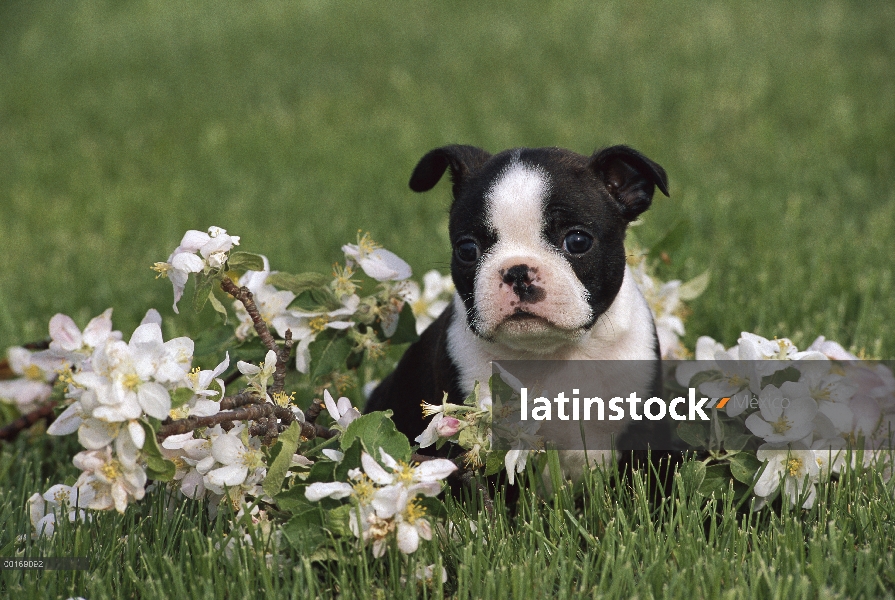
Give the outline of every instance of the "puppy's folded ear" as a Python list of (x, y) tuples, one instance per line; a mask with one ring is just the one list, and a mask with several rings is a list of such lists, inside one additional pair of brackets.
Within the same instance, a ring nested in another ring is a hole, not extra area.
[(590, 160), (589, 166), (602, 181), (618, 204), (624, 217), (630, 221), (635, 219), (651, 205), (655, 187), (659, 188), (668, 197), (667, 176), (665, 170), (657, 164), (630, 147), (618, 145), (596, 151)]
[(419, 162), (412, 173), (409, 184), (412, 191), (423, 192), (433, 189), (449, 166), (454, 190), (462, 183), (465, 177), (480, 167), (492, 156), (480, 148), (464, 145), (450, 145), (435, 149), (426, 154)]

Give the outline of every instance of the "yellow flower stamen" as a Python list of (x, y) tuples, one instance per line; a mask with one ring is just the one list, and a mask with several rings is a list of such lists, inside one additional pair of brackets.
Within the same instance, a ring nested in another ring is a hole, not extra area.
[(364, 232), (362, 235), (360, 229), (358, 232), (358, 242), (357, 244), (362, 257), (382, 247), (371, 238), (369, 232)]
[(398, 461), (398, 466), (394, 473), (398, 481), (404, 483), (413, 483), (414, 479), (414, 468), (409, 464), (402, 461)]
[(178, 408), (174, 408), (169, 411), (169, 415), (172, 420), (175, 420), (187, 418), (189, 415), (189, 411), (190, 409), (188, 405), (184, 405)]
[(781, 415), (779, 419), (771, 424), (775, 434), (781, 434), (787, 432), (791, 427), (790, 423), (785, 416)]
[(100, 471), (106, 479), (110, 480), (114, 480), (121, 476), (120, 462), (116, 460), (112, 460), (101, 467)]
[(361, 504), (368, 504), (372, 499), (375, 492), (375, 487), (372, 482), (365, 473), (357, 482), (352, 485), (355, 496)]
[(141, 381), (140, 377), (136, 374), (132, 373), (127, 375), (123, 378), (122, 385), (129, 390), (134, 391), (138, 387)]
[(241, 463), (251, 471), (263, 465), (264, 465), (263, 454), (259, 451), (249, 448), (242, 454)]
[(356, 291), (358, 280), (351, 279), (355, 272), (351, 266), (347, 266), (343, 267), (337, 263), (333, 263), (333, 275), (334, 279), (331, 286), (337, 297), (353, 294)]
[(403, 516), (405, 521), (412, 524), (426, 516), (426, 509), (419, 501), (415, 500), (408, 503)]
[(64, 367), (58, 371), (58, 380), (62, 383), (74, 387), (80, 387), (73, 381), (73, 373), (70, 367)]
[(414, 316), (418, 317), (422, 315), (426, 314), (429, 308), (429, 303), (423, 298), (421, 297), (410, 305)]
[(422, 401), (420, 405), (422, 409), (423, 415), (426, 417), (439, 413), (443, 411), (443, 407), (439, 405), (435, 405)]
[(62, 505), (63, 504), (68, 504), (70, 499), (70, 494), (67, 490), (61, 489), (54, 494), (54, 501), (58, 504)]
[(169, 271), (173, 268), (171, 264), (164, 262), (157, 262), (150, 268), (154, 271), (159, 272), (155, 279), (162, 278), (167, 278)]
[(281, 407), (286, 407), (294, 403), (295, 391), (288, 394), (284, 392), (277, 392), (273, 394), (273, 399), (274, 403)]
[(24, 369), (23, 374), (27, 379), (38, 381), (42, 381), (44, 378), (44, 374), (42, 369), (36, 365), (32, 364)]
[(315, 334), (321, 333), (326, 329), (326, 325), (329, 321), (329, 317), (326, 315), (320, 315), (322, 316), (315, 317), (310, 320), (308, 325)]
[(786, 464), (786, 468), (791, 476), (795, 477), (801, 469), (803, 464), (802, 460), (798, 458), (790, 458)]

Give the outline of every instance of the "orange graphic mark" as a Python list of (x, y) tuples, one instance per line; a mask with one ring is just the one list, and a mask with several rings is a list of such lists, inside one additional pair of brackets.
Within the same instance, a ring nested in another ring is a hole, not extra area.
[(730, 399), (729, 397), (725, 397), (721, 399), (721, 400), (716, 406), (715, 408), (720, 409), (724, 407)]

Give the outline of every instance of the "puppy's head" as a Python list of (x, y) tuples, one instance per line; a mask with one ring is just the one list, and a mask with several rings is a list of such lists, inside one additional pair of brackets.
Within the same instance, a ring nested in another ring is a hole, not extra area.
[(476, 147), (453, 145), (432, 150), (421, 159), (411, 176), (410, 187), (417, 192), (428, 191), (450, 169), (454, 199), (450, 213), (450, 236), (453, 249), (452, 275), (458, 293), (464, 303), (469, 327), (480, 337), (519, 350), (548, 352), (560, 346), (581, 339), (613, 301), (623, 281), (625, 265), (624, 240), (626, 226), (650, 206), (656, 185), (667, 196), (667, 179), (664, 169), (628, 146), (613, 146), (588, 157), (557, 148), (509, 150), (493, 156)]

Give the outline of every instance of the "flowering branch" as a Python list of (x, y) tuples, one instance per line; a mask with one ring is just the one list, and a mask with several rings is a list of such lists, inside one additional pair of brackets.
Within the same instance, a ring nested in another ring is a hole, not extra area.
[[(274, 417), (281, 421), (269, 442), (296, 420), (290, 408), (277, 406), (247, 392), (244, 392), (236, 396), (225, 398), (221, 401), (221, 412), (208, 416), (191, 416), (179, 420), (167, 422), (159, 428), (156, 437), (160, 442), (168, 437), (194, 431), (201, 428), (221, 424), (226, 430), (226, 425), (232, 425), (234, 421), (255, 421), (264, 420), (264, 428), (254, 431), (250, 429), (250, 435), (269, 436), (269, 423), (274, 422), (269, 418)], [(338, 432), (318, 425), (305, 422), (301, 424), (301, 434), (304, 438), (311, 439), (318, 437), (328, 439), (335, 436)]]
[(271, 388), (272, 393), (282, 392), (285, 384), (287, 364), (293, 344), (292, 332), (288, 328), (284, 336), (285, 344), (281, 347), (277, 344), (267, 324), (264, 320), (254, 300), (252, 292), (245, 286), (237, 286), (229, 277), (224, 277), (221, 282), (221, 288), (230, 295), (242, 303), (251, 319), (255, 330), (265, 347), (275, 352), (277, 357), (276, 369), (273, 376), (274, 382)]

